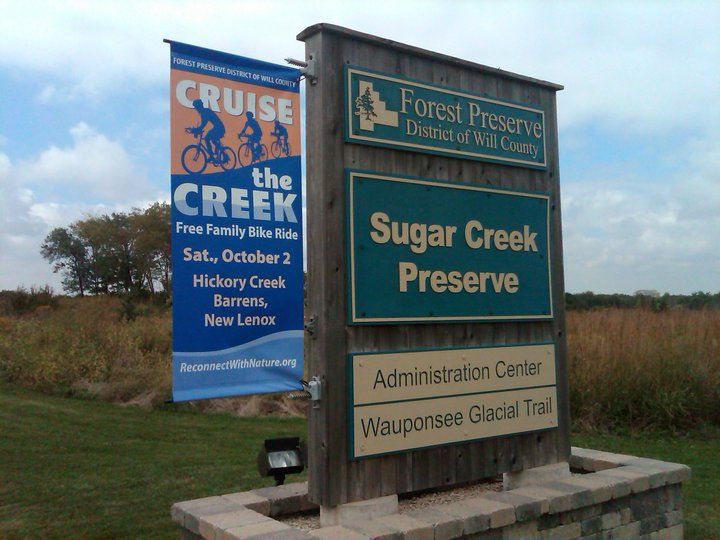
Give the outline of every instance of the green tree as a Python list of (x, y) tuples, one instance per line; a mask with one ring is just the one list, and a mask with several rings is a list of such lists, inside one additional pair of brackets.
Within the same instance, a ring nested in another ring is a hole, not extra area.
[(134, 209), (129, 213), (116, 212), (109, 215), (90, 216), (72, 223), (69, 227), (56, 229), (47, 237), (42, 249), (43, 256), (55, 264), (55, 271), (63, 271), (65, 276), (64, 287), (66, 291), (95, 294), (130, 293), (138, 294), (155, 293), (159, 288), (168, 294), (170, 290), (171, 268), (170, 237), (170, 206), (165, 203), (155, 203), (144, 209)]
[(41, 246), (41, 255), (47, 260), (53, 264), (53, 271), (63, 273), (63, 288), (69, 292), (77, 292), (81, 297), (85, 294), (90, 277), (90, 267), (87, 249), (83, 242), (78, 236), (76, 231), (72, 226), (68, 228), (54, 228), (47, 236)]
[(93, 293), (123, 292), (132, 288), (132, 277), (128, 255), (129, 249), (126, 238), (126, 227), (127, 215), (115, 213), (111, 215), (91, 216), (72, 224), (78, 231), (78, 235), (86, 246), (90, 255), (90, 264), (92, 272)]
[(134, 245), (139, 275), (142, 275), (143, 282), (150, 292), (156, 292), (156, 281), (167, 294), (170, 290), (171, 268), (170, 235), (170, 206), (166, 203), (155, 203), (144, 210), (135, 209), (130, 216), (130, 226), (136, 239)]

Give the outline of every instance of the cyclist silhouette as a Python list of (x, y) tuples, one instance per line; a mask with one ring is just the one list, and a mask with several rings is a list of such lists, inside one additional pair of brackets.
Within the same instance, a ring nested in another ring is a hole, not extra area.
[(278, 121), (280, 120), (275, 120), (274, 129), (270, 134), (276, 138), (276, 142), (281, 148), (283, 153), (287, 155), (289, 154), (288, 141), (288, 134), (287, 129)]
[(222, 147), (221, 140), (225, 133), (225, 126), (216, 113), (211, 109), (204, 106), (201, 99), (196, 99), (191, 103), (200, 116), (200, 124), (196, 127), (189, 130), (196, 135), (200, 134), (209, 122), (212, 126), (205, 136), (212, 155), (209, 162), (215, 163)]
[[(241, 132), (238, 133), (238, 138), (242, 139), (243, 135), (247, 137), (252, 146), (253, 154), (253, 161), (257, 161), (260, 153), (260, 141), (262, 137), (262, 131), (258, 122), (254, 118), (254, 114), (249, 111), (246, 114), (246, 122)], [(250, 129), (250, 134), (245, 135), (248, 129)]]

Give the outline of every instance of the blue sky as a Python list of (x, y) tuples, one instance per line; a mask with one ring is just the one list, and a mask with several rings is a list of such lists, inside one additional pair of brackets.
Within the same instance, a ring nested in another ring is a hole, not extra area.
[(59, 278), (39, 255), (39, 246), (50, 228), (66, 225), (86, 214), (128, 209), (168, 198), (169, 127), (169, 52), (163, 37), (279, 63), (287, 56), (304, 57), (304, 47), (294, 38), (303, 28), (319, 21), (329, 22), (565, 85), (558, 97), (566, 287), (568, 291), (629, 292), (646, 288), (677, 293), (720, 289), (720, 68), (720, 5), (716, 2), (372, 2), (234, 2), (18, 2), (2, 4), (0, 41), (0, 289), (49, 283), (59, 290)]

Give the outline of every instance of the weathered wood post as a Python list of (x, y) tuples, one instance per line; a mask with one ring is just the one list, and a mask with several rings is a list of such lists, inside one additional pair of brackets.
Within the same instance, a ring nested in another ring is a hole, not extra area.
[[(297, 36), (306, 43), (306, 60), (314, 63), (315, 79), (307, 87), (308, 312), (314, 331), (307, 337), (310, 372), (322, 379), (322, 397), (309, 417), (309, 496), (322, 507), (331, 508), (350, 502), (456, 484), (568, 460), (570, 451), (556, 100), (557, 85), (327, 24), (316, 24)], [(412, 264), (420, 268), (426, 254), (385, 240), (382, 218), (375, 217), (376, 243), (365, 238), (372, 226), (362, 213), (367, 200), (383, 201), (367, 211), (404, 212), (412, 223), (412, 205), (422, 205), (422, 185), (438, 203), (438, 216), (449, 217), (478, 209), (477, 223), (496, 212), (497, 237), (485, 237), (486, 245), (478, 249), (483, 229), (456, 230), (453, 245), (429, 248), (450, 266), (429, 268), (446, 272), (425, 276), (423, 285), (413, 275)], [(360, 364), (404, 371), (424, 370), (432, 377), (440, 362), (449, 370), (465, 365), (490, 366), (490, 374), (427, 389), (421, 384), (398, 393), (406, 409), (377, 394), (377, 377), (362, 388)], [(360, 406), (378, 402), (378, 417), (398, 418), (409, 408), (427, 420), (428, 415), (460, 412), (464, 417), (435, 427), (419, 426), (427, 433), (368, 437), (362, 444), (353, 438), (358, 423), (369, 419)], [(470, 419), (470, 403), (491, 407), (490, 391), (508, 406), (537, 394), (553, 406), (538, 419), (495, 421)], [(531, 360), (540, 353), (548, 355), (541, 374), (526, 373), (522, 390), (499, 380), (497, 346), (509, 349), (503, 365)], [(515, 231), (511, 227), (536, 210), (547, 213), (547, 223)], [(398, 271), (393, 248), (403, 249), (409, 263)], [(450, 275), (455, 263), (459, 272), (495, 272), (472, 277)], [(428, 359), (417, 353), (428, 349), (448, 351)], [(399, 193), (409, 204), (397, 205), (392, 193)], [(478, 293), (478, 280), (488, 286), (485, 294)], [(510, 265), (486, 257), (491, 251)], [(460, 194), (451, 184), (471, 186)], [(388, 352), (383, 358), (358, 354)], [(386, 260), (395, 273), (383, 274)], [(439, 131), (418, 131), (422, 124)], [(358, 200), (348, 201), (351, 189)], [(475, 248), (471, 255), (466, 242)]]

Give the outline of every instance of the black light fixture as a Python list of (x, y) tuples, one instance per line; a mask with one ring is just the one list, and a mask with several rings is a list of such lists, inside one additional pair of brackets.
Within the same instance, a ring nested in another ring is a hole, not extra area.
[(278, 486), (283, 484), (287, 474), (295, 474), (303, 471), (305, 464), (305, 452), (304, 443), (301, 443), (299, 437), (285, 437), (287, 438), (266, 439), (258, 455), (257, 460), (258, 470), (261, 476), (271, 476), (275, 478), (276, 484)]

